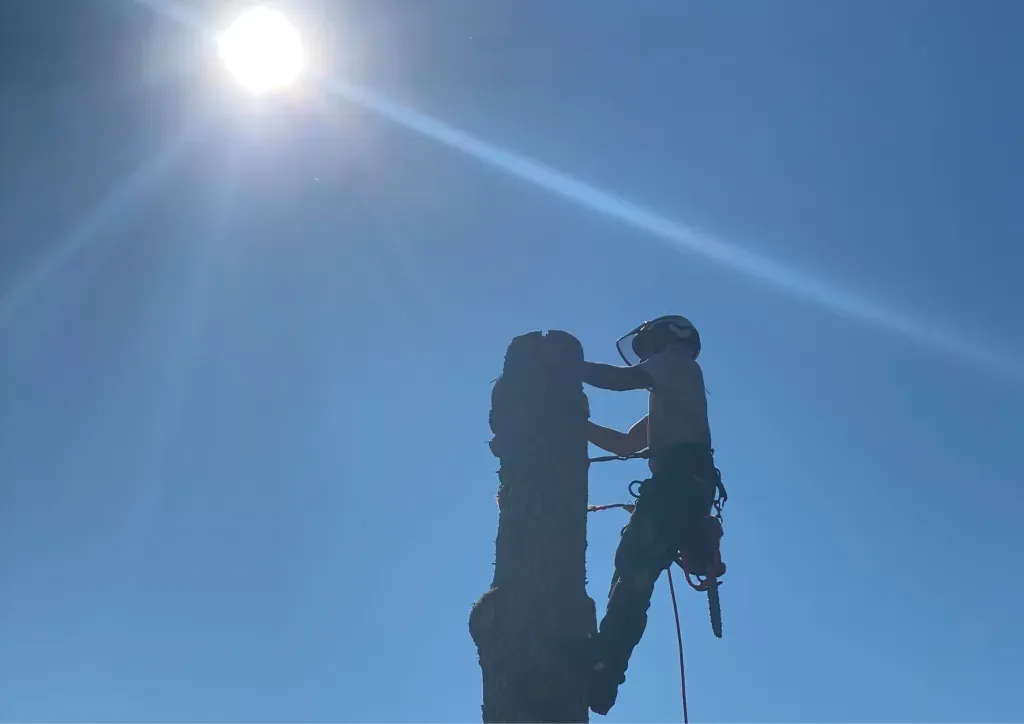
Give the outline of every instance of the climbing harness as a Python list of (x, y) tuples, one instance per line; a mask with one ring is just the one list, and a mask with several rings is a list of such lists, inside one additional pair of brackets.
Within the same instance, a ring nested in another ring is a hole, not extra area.
[[(718, 588), (721, 584), (719, 577), (725, 573), (725, 567), (721, 560), (719, 545), (723, 532), (722, 521), (722, 510), (728, 498), (719, 470), (715, 468), (716, 475), (714, 499), (712, 505), (713, 513), (704, 520), (708, 540), (713, 540), (715, 549), (714, 559), (703, 566), (704, 575), (693, 573), (693, 561), (689, 561), (684, 554), (673, 560), (684, 572), (688, 585), (696, 591), (707, 592), (712, 629), (716, 637), (722, 638), (722, 623)], [(679, 661), (683, 722), (688, 724), (688, 710), (682, 637), (678, 606), (671, 566), (670, 564), (667, 574), (675, 624)], [(620, 508), (631, 514), (635, 511), (636, 503), (613, 503), (601, 505), (587, 505), (588, 513)], [(650, 458), (647, 450), (628, 456), (614, 455), (589, 459), (591, 463), (646, 458)], [(633, 500), (638, 500), (641, 481), (633, 480), (628, 488)]]
[[(711, 515), (704, 518), (701, 524), (703, 539), (706, 545), (713, 548), (714, 552), (711, 560), (703, 561), (690, 560), (686, 549), (673, 561), (683, 570), (687, 584), (694, 590), (708, 594), (709, 612), (713, 632), (716, 637), (722, 638), (722, 627), (721, 610), (718, 588), (726, 569), (725, 565), (721, 560), (719, 544), (724, 532), (722, 512), (728, 498), (719, 470), (715, 467), (714, 494)], [(588, 506), (588, 512), (595, 512), (615, 508), (622, 508), (631, 514), (635, 509), (635, 503), (616, 503), (597, 506)], [(629, 456), (612, 456), (591, 459), (591, 463), (615, 460), (624, 460), (649, 457), (648, 450)], [(635, 480), (629, 483), (628, 490), (634, 500), (639, 500), (641, 481)]]

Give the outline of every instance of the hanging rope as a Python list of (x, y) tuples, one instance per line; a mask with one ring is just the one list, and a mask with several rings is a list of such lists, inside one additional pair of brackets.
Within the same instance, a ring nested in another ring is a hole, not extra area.
[(683, 719), (684, 724), (688, 724), (688, 714), (687, 697), (685, 677), (685, 668), (683, 652), (683, 647), (678, 607), (673, 579), (671, 565), (668, 570), (668, 580), (674, 615), (678, 651), (680, 676)]
[[(683, 647), (677, 599), (670, 565), (668, 569), (668, 579), (676, 631), (677, 645), (679, 664), (683, 718), (683, 723), (688, 724), (688, 709), (685, 676), (685, 669)], [(597, 512), (617, 508), (621, 508), (632, 514), (635, 509), (635, 504), (619, 503), (600, 505), (588, 505), (587, 512)]]

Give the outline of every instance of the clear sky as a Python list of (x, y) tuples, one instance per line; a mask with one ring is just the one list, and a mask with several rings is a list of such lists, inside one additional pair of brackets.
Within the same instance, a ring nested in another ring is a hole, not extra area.
[[(530, 329), (563, 328), (579, 336), (591, 360), (615, 362), (613, 340), (646, 317), (682, 312), (701, 328), (716, 454), (731, 494), (725, 526), (724, 640), (712, 637), (702, 596), (681, 592), (692, 719), (717, 722), (1020, 721), (1024, 644), (1020, 568), (1024, 413), (1023, 251), (1024, 6), (1017, 2), (582, 0), (378, 0), (292, 3), (296, 19), (314, 29), (319, 58), (342, 78), (635, 204), (624, 212), (595, 190), (561, 195), (341, 98), (251, 103), (202, 63), (192, 32), (148, 8), (119, 0), (0, 2), (0, 411), (0, 719), (23, 721), (470, 721), (479, 719), (480, 673), (467, 625), (469, 607), (491, 581), (497, 463), (487, 449), (489, 393), (509, 339)], [(610, 721), (671, 721), (680, 717), (674, 634), (664, 581)], [(621, 513), (591, 519), (588, 577), (602, 610)], [(595, 421), (625, 428), (644, 412), (643, 394), (589, 391)], [(592, 469), (593, 502), (620, 501), (640, 462)]]

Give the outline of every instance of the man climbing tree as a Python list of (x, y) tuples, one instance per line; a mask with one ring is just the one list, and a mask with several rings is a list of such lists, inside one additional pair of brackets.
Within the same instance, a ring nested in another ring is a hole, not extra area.
[(711, 552), (694, 550), (708, 542), (697, 533), (710, 512), (720, 479), (713, 458), (703, 374), (696, 360), (702, 348), (698, 332), (687, 318), (671, 315), (646, 322), (617, 341), (626, 368), (584, 361), (573, 370), (586, 384), (611, 391), (649, 390), (649, 413), (624, 433), (589, 422), (588, 441), (617, 456), (631, 456), (648, 447), (651, 477), (640, 484), (635, 510), (623, 532), (615, 556), (615, 573), (605, 615), (593, 644), (588, 697), (591, 711), (604, 715), (614, 706), (619, 685), (624, 682), (629, 659), (644, 631), (654, 586), (662, 571), (669, 568), (683, 550), (696, 560), (712, 560)]

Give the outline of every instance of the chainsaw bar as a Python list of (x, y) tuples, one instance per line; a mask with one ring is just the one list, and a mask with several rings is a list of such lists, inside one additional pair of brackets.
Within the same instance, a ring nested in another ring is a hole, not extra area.
[(708, 585), (707, 590), (710, 616), (713, 632), (716, 637), (722, 638), (722, 620), (719, 593), (718, 589), (721, 584), (716, 578), (709, 578), (707, 581)]

